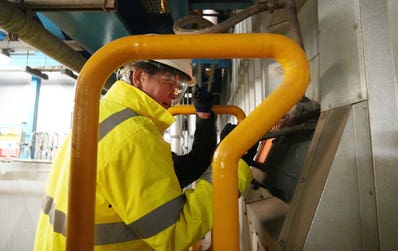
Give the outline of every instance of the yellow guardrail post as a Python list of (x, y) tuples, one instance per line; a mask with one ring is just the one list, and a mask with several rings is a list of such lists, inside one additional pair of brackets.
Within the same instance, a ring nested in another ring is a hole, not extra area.
[[(211, 110), (217, 114), (230, 114), (235, 116), (239, 124), (246, 116), (243, 110), (240, 108), (236, 106), (232, 105), (214, 105)], [(196, 114), (196, 111), (193, 105), (179, 105), (169, 108), (168, 111), (173, 115), (194, 114)]]
[[(232, 105), (213, 105), (212, 110), (215, 113), (219, 115), (226, 114), (230, 115), (234, 115), (239, 123), (243, 121), (243, 120), (246, 116), (243, 110), (240, 108), (236, 106)], [(179, 106), (170, 107), (168, 110), (173, 116), (178, 115), (196, 114), (196, 110), (194, 106), (192, 105), (177, 105)], [(188, 250), (199, 250), (197, 247), (199, 243), (200, 247), (200, 241), (194, 245)]]
[(281, 64), (285, 72), (285, 77), (279, 87), (272, 93), (245, 119), (224, 139), (215, 152), (213, 167), (213, 197), (214, 219), (213, 232), (214, 240), (213, 244), (214, 250), (239, 250), (237, 163), (239, 158), (267, 131), (303, 96), (309, 81), (309, 66), (305, 55), (301, 48), (293, 41), (285, 36), (273, 34), (196, 34), (194, 35), (141, 35), (125, 37), (114, 41), (106, 45), (91, 56), (84, 66), (78, 78), (75, 99), (75, 106), (73, 118), (71, 167), (69, 185), (66, 243), (67, 251), (78, 251), (93, 250), (94, 240), (94, 217), (98, 128), (99, 106), (99, 100), (102, 87), (112, 72), (125, 63), (138, 59), (175, 58), (272, 58)]

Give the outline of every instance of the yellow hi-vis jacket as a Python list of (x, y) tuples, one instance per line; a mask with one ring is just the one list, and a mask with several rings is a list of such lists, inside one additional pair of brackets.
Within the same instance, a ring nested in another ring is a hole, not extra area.
[[(173, 167), (170, 145), (163, 140), (162, 134), (175, 120), (171, 114), (146, 94), (125, 82), (117, 81), (100, 102), (100, 114), (97, 167), (95, 218), (95, 237), (94, 250), (140, 250), (168, 250), (172, 251), (185, 250), (209, 231), (212, 225), (212, 188), (209, 180), (199, 179), (194, 190), (188, 189), (182, 192)], [(35, 251), (51, 250), (56, 251), (65, 250), (65, 244), (68, 178), (70, 163), (70, 137), (68, 137), (60, 149), (52, 165), (45, 191), (45, 196), (38, 223), (34, 247)]]

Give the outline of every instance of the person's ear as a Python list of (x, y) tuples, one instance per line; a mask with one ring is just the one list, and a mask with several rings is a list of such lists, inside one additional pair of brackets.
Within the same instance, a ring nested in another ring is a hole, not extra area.
[(142, 79), (145, 72), (141, 69), (137, 69), (133, 72), (131, 84), (138, 88), (140, 88), (142, 85)]

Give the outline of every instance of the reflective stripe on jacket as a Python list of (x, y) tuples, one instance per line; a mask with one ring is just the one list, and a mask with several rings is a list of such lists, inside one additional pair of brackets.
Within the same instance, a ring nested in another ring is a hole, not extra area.
[[(134, 87), (118, 80), (100, 102), (100, 118), (97, 169), (96, 209), (95, 222), (95, 250), (185, 250), (209, 231), (212, 224), (212, 187), (206, 180), (198, 180), (195, 190), (185, 190), (183, 194), (174, 171), (169, 144), (164, 141), (162, 134), (174, 121), (174, 117), (147, 95)], [(67, 184), (70, 160), (70, 139), (68, 136), (54, 160), (49, 176), (46, 188), (46, 193), (37, 228), (34, 250), (65, 250), (66, 211), (67, 213)]]

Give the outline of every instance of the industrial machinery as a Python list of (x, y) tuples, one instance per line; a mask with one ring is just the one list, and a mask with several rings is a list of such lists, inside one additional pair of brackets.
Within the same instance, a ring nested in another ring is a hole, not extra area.
[[(0, 66), (0, 128), (15, 128), (24, 133), (20, 144), (26, 153), (23, 161), (18, 156), (1, 158), (0, 199), (11, 203), (2, 203), (0, 220), (7, 223), (0, 228), (5, 237), (0, 239), (0, 250), (31, 250), (34, 235), (35, 217), (40, 207), (40, 192), (44, 186), (46, 167), (35, 168), (39, 164), (47, 167), (59, 142), (58, 136), (52, 140), (48, 135), (65, 135), (64, 127), (78, 126), (86, 130), (97, 125), (96, 110), (98, 99), (113, 83), (115, 69), (128, 59), (145, 58), (153, 49), (159, 57), (193, 58), (196, 82), (208, 84), (219, 110), (226, 106), (238, 107), (245, 115), (243, 119), (224, 112), (218, 115), (218, 129), (228, 123), (239, 124), (219, 147), (214, 156), (215, 171), (220, 163), (235, 167), (222, 153), (226, 151), (241, 155), (255, 142), (261, 142), (252, 167), (255, 177), (251, 188), (238, 201), (228, 182), (214, 179), (214, 229), (212, 239), (212, 250), (396, 250), (397, 203), (393, 196), (398, 192), (397, 108), (398, 38), (394, 29), (398, 23), (398, 1), (350, 0), (336, 1), (316, 0), (178, 1), (156, 0), (80, 1), (1, 0), (0, 5), (0, 44), (3, 55), (12, 61)], [(71, 196), (75, 200), (90, 201), (80, 197), (83, 185), (92, 189), (93, 179), (81, 173), (88, 171), (78, 167), (73, 175), (88, 178), (71, 183), (79, 193)], [(54, 104), (44, 99), (47, 90), (54, 90), (54, 86), (60, 87), (58, 109), (63, 103), (70, 108), (46, 113)], [(79, 239), (80, 224), (69, 221), (76, 250), (91, 250), (84, 239)], [(86, 137), (79, 149), (91, 155), (96, 136), (88, 132), (77, 137)], [(91, 205), (85, 204), (75, 210), (83, 223), (92, 216)], [(190, 114), (191, 94), (188, 90), (179, 114)], [(15, 216), (17, 222), (28, 222), (27, 234), (8, 220)], [(192, 122), (184, 117), (183, 133), (189, 134)], [(86, 114), (89, 121), (76, 117), (76, 111)], [(72, 106), (73, 102), (80, 104), (79, 100), (85, 100), (85, 107)], [(45, 127), (60, 120), (63, 126)], [(145, 34), (152, 34), (156, 40), (149, 40)], [(219, 170), (216, 174), (229, 175)]]

